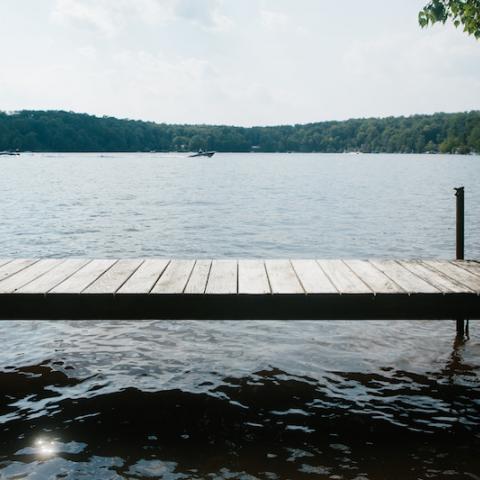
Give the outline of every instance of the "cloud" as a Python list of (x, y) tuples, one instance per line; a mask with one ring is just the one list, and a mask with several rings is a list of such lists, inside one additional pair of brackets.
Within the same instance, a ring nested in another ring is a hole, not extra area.
[(260, 21), (262, 25), (268, 29), (275, 30), (279, 29), (283, 29), (288, 26), (289, 22), (288, 17), (285, 13), (276, 11), (268, 10), (260, 10)]
[(89, 28), (100, 32), (108, 36), (114, 36), (133, 22), (139, 22), (149, 25), (162, 25), (179, 19), (189, 21), (207, 30), (224, 30), (229, 28), (233, 22), (221, 12), (223, 3), (221, 0), (206, 0), (201, 2), (197, 0), (57, 0), (51, 17), (54, 22), (68, 26), (74, 25)]
[(206, 29), (225, 30), (229, 28), (232, 24), (232, 20), (221, 12), (222, 3), (218, 0), (205, 0), (201, 2), (198, 0), (177, 0), (175, 6), (174, 11), (177, 16), (190, 21)]

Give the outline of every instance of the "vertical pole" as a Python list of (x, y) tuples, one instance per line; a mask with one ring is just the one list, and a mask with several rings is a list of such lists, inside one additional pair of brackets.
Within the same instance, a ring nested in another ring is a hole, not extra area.
[[(464, 187), (455, 188), (456, 204), (456, 260), (464, 260)], [(457, 336), (465, 336), (465, 319), (456, 319), (456, 328)]]
[(455, 188), (456, 204), (456, 260), (464, 260), (464, 187)]

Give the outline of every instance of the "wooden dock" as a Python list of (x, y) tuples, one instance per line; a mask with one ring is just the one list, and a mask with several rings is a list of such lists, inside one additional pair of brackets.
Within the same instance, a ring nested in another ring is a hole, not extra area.
[(433, 319), (480, 318), (480, 263), (475, 261), (409, 260), (175, 260), (149, 258), (145, 259), (0, 259), (0, 319), (34, 318), (65, 319), (159, 318), (208, 319)]

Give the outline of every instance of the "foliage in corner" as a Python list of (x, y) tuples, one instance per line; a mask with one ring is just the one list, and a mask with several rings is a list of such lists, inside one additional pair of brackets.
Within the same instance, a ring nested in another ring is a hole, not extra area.
[(419, 13), (418, 21), (422, 28), (435, 23), (440, 22), (444, 23), (450, 18), (456, 27), (463, 26), (463, 31), (470, 35), (473, 35), (476, 39), (480, 39), (480, 0), (431, 0)]

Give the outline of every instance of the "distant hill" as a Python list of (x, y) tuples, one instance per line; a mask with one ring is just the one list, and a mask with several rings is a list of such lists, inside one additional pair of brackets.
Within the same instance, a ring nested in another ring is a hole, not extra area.
[(71, 152), (94, 152), (181, 151), (195, 151), (199, 148), (224, 152), (246, 152), (250, 151), (271, 152), (343, 152), (347, 151), (409, 153), (439, 152), (444, 153), (461, 153), (480, 152), (480, 111), (448, 114), (442, 113), (404, 117), (375, 118), (334, 121), (289, 126), (249, 127), (194, 125), (173, 125), (95, 116), (62, 111), (21, 111), (12, 113), (0, 112), (0, 150)]

